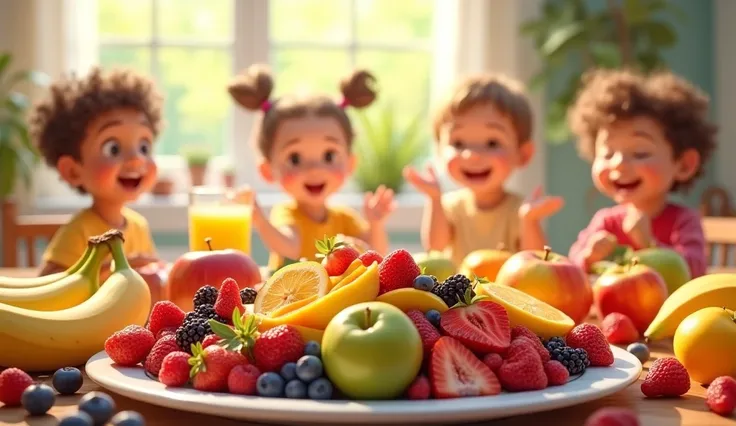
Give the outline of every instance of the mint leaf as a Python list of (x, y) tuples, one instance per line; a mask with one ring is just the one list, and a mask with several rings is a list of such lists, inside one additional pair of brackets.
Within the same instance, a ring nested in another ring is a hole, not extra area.
[(219, 337), (225, 339), (230, 339), (236, 337), (236, 333), (233, 329), (228, 326), (217, 321), (212, 319), (211, 318), (208, 322), (213, 332)]

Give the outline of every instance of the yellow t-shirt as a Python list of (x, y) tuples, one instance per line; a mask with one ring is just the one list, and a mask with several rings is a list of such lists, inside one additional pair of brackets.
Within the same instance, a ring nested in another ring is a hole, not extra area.
[[(270, 215), (270, 223), (277, 228), (294, 227), (300, 236), (300, 256), (312, 260), (316, 260), (317, 250), (314, 243), (325, 236), (331, 237), (341, 234), (352, 237), (361, 238), (368, 228), (364, 220), (353, 210), (349, 208), (332, 206), (328, 207), (327, 219), (323, 222), (315, 222), (298, 209), (294, 202), (288, 202), (273, 206)], [(268, 266), (273, 272), (285, 264), (295, 261), (297, 259), (285, 259), (276, 253), (271, 251)]]
[(463, 258), (472, 251), (480, 249), (495, 249), (499, 244), (503, 244), (507, 250), (518, 251), (520, 242), (520, 223), (518, 213), (519, 208), (523, 202), (523, 198), (515, 194), (507, 193), (501, 203), (492, 209), (486, 210), (477, 209), (472, 192), (465, 188), (443, 195), (442, 202), (444, 212), (453, 229), (452, 238), (449, 249), (451, 259), (458, 265), (462, 262)]
[[(70, 221), (56, 232), (46, 248), (43, 258), (44, 263), (50, 262), (65, 267), (73, 265), (82, 255), (87, 247), (88, 239), (93, 236), (100, 235), (112, 228), (92, 208), (87, 208), (74, 215)], [(124, 239), (123, 249), (126, 255), (143, 255), (156, 256), (156, 252), (147, 221), (142, 215), (128, 208), (123, 208), (122, 213), (125, 219), (125, 227), (121, 229)]]

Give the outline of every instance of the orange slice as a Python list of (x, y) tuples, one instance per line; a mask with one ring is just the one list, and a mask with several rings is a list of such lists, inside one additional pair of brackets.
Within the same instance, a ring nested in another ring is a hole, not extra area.
[(320, 263), (310, 261), (292, 264), (284, 267), (274, 273), (263, 286), (258, 293), (253, 308), (253, 312), (267, 315), (282, 307), (314, 296), (321, 297), (327, 293), (330, 281), (327, 271)]

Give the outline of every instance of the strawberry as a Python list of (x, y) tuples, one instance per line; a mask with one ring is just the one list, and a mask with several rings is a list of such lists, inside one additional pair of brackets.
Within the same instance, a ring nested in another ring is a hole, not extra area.
[(379, 265), (379, 280), (380, 288), (379, 295), (389, 291), (401, 288), (411, 288), (416, 277), (420, 275), (420, 269), (409, 252), (403, 249), (398, 249), (388, 254)]
[(176, 351), (167, 354), (162, 360), (160, 369), (158, 374), (158, 378), (161, 383), (167, 386), (174, 387), (182, 387), (189, 381), (190, 375), (190, 366), (188, 362), (191, 356), (189, 353), (181, 351)]
[(325, 268), (330, 276), (338, 276), (343, 274), (354, 260), (358, 258), (360, 254), (355, 248), (343, 242), (336, 242), (335, 237), (326, 237), (322, 240), (318, 240), (315, 244), (318, 251), (317, 257), (322, 259), (322, 264)]
[(407, 399), (414, 400), (425, 400), (430, 398), (431, 392), (430, 383), (426, 376), (422, 375), (418, 375), (412, 383), (407, 389), (406, 394)]
[(710, 410), (722, 416), (730, 416), (736, 407), (736, 381), (733, 377), (727, 376), (720, 376), (711, 382), (707, 390), (707, 396), (706, 403)]
[(380, 265), (383, 260), (383, 258), (377, 251), (369, 250), (359, 256), (358, 259), (361, 260), (362, 264), (367, 267), (371, 265), (372, 263), (376, 262)]
[(608, 366), (614, 363), (614, 358), (610, 347), (604, 335), (600, 329), (594, 325), (588, 323), (584, 323), (576, 326), (570, 331), (565, 340), (568, 346), (575, 348), (583, 348), (587, 353), (591, 366)]
[(511, 392), (522, 391), (540, 390), (547, 387), (548, 381), (543, 364), (532, 343), (525, 338), (516, 338), (509, 346), (506, 358), (498, 371), (498, 377), (504, 389)]
[(163, 360), (169, 353), (181, 351), (176, 341), (176, 336), (168, 335), (156, 342), (146, 358), (144, 363), (144, 367), (146, 371), (154, 375), (159, 375)]
[(495, 374), (468, 349), (460, 341), (448, 336), (443, 336), (438, 340), (433, 349), (429, 366), (432, 395), (436, 398), (455, 398), (473, 396), (486, 396), (500, 393), (501, 387)]
[(25, 372), (17, 368), (7, 368), (0, 373), (0, 402), (4, 403), (6, 407), (17, 406), (21, 405), (21, 397), (26, 388), (27, 388), (33, 384), (32, 378)]
[(169, 327), (165, 327), (161, 329), (160, 329), (156, 335), (155, 336), (156, 341), (160, 340), (162, 338), (167, 335), (176, 335), (176, 332), (177, 328)]
[(438, 330), (429, 322), (421, 311), (417, 310), (409, 310), (406, 314), (411, 319), (418, 331), (422, 340), (424, 355), (428, 357), (434, 345), (440, 337)]
[(213, 344), (217, 344), (221, 339), (220, 337), (214, 334), (210, 334), (206, 336), (202, 342), (203, 349)]
[(151, 350), (155, 343), (155, 338), (151, 331), (138, 325), (130, 325), (116, 332), (106, 339), (104, 346), (106, 352), (111, 359), (117, 364), (121, 366), (133, 366), (143, 361)]
[(236, 365), (230, 372), (227, 379), (228, 391), (233, 394), (248, 395), (255, 395), (257, 387), (257, 380), (261, 373), (255, 365), (245, 364), (245, 365)]
[(550, 386), (562, 385), (566, 384), (569, 378), (569, 372), (563, 364), (556, 360), (552, 360), (544, 363), (544, 369)]
[(512, 341), (518, 338), (523, 338), (527, 339), (531, 342), (535, 349), (538, 353), (543, 363), (544, 363), (550, 360), (550, 355), (549, 351), (545, 348), (538, 336), (535, 335), (531, 330), (524, 326), (514, 326), (511, 331)]
[(282, 325), (270, 329), (261, 334), (255, 341), (253, 349), (253, 354), (256, 365), (263, 372), (278, 372), (284, 364), (291, 362), (295, 362), (303, 355), (305, 343), (297, 329), (289, 325)]
[(147, 327), (155, 337), (162, 329), (170, 327), (175, 329), (181, 326), (184, 321), (185, 313), (184, 311), (171, 301), (157, 301), (152, 308), (149, 318)]
[(640, 426), (636, 413), (630, 409), (615, 407), (604, 407), (594, 412), (586, 421), (585, 426)]
[(470, 300), (470, 287), (465, 294), (465, 299), (441, 315), (440, 326), (443, 333), (457, 339), (469, 349), (477, 353), (484, 354), (492, 352), (499, 353), (504, 353), (510, 344), (510, 327), (507, 312), (501, 305), (491, 301), (482, 300), (482, 296)]
[(690, 379), (687, 371), (683, 365), (675, 358), (659, 358), (653, 362), (641, 386), (641, 390), (644, 395), (648, 397), (655, 397), (659, 396), (670, 397), (680, 396), (688, 392), (690, 388)]
[(189, 377), (193, 377), (193, 387), (198, 390), (203, 391), (218, 392), (227, 390), (229, 372), (237, 365), (247, 364), (247, 360), (240, 352), (230, 351), (218, 345), (212, 345), (204, 349), (199, 341), (193, 348), (193, 355), (188, 362), (192, 367)]
[(239, 286), (235, 280), (231, 278), (228, 278), (223, 281), (219, 291), (217, 297), (214, 307), (216, 313), (222, 318), (228, 319), (232, 317), (235, 309), (237, 308), (241, 314), (245, 312), (245, 309), (242, 303)]
[(482, 361), (495, 373), (497, 373), (503, 362), (503, 358), (499, 354), (495, 353), (489, 353), (484, 356)]
[(601, 322), (601, 329), (608, 342), (612, 344), (628, 344), (637, 341), (639, 338), (639, 333), (630, 318), (623, 314), (615, 312), (607, 315)]

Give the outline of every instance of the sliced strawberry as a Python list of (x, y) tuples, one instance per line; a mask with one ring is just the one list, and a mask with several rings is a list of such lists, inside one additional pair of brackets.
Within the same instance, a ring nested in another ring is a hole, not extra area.
[(495, 395), (501, 392), (501, 387), (495, 374), (469, 350), (457, 340), (450, 337), (444, 336), (439, 339), (433, 349), (430, 365), (430, 377), (432, 392), (435, 398), (452, 398)]
[(481, 300), (468, 305), (459, 306), (446, 311), (441, 315), (440, 326), (443, 333), (458, 340), (469, 349), (477, 353), (484, 354), (492, 352), (503, 353), (509, 348), (511, 338), (510, 325), (507, 312), (501, 305), (491, 301)]

